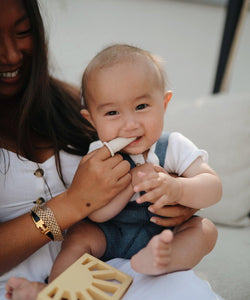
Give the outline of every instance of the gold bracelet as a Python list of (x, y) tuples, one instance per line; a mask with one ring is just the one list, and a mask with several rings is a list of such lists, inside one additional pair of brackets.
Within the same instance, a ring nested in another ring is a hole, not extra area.
[(31, 210), (31, 216), (33, 221), (38, 229), (51, 240), (54, 241), (60, 241), (64, 240), (62, 232), (55, 218), (54, 214), (50, 208), (44, 203), (43, 204), (34, 206)]
[(54, 237), (51, 231), (47, 227), (38, 215), (32, 211), (31, 212), (31, 216), (34, 223), (37, 228), (38, 229), (40, 230), (42, 234), (43, 234), (51, 240), (54, 241)]

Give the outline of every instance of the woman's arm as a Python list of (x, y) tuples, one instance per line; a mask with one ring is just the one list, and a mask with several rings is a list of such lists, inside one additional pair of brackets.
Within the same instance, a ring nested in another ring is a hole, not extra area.
[[(47, 202), (48, 207), (52, 210), (59, 226), (62, 231), (69, 227), (78, 221), (87, 216), (95, 210), (105, 205), (119, 193), (125, 189), (131, 181), (131, 177), (129, 173), (130, 167), (128, 162), (124, 161), (120, 155), (116, 155), (111, 158), (108, 148), (104, 147), (84, 157), (81, 161), (76, 172), (71, 185), (68, 190)], [(26, 214), (9, 221), (0, 224), (0, 274), (3, 274), (24, 260), (50, 240), (40, 232), (35, 226), (29, 213)], [(105, 177), (101, 176), (105, 173)], [(95, 185), (98, 181), (98, 186)]]

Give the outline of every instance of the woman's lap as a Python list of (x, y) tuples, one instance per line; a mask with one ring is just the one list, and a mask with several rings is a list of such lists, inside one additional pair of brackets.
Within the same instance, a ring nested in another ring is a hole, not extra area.
[[(147, 300), (163, 299), (176, 300), (215, 300), (224, 300), (213, 292), (208, 282), (197, 277), (192, 270), (176, 272), (164, 275), (156, 276), (150, 276), (141, 274), (136, 272), (131, 268), (129, 260), (125, 259), (116, 258), (107, 262), (107, 263), (125, 273), (133, 277), (133, 282), (124, 296), (122, 300), (136, 300), (140, 299)], [(0, 294), (0, 299), (4, 299), (4, 294)]]
[(131, 269), (129, 260), (116, 258), (111, 260), (107, 262), (114, 267), (127, 274), (133, 277), (133, 282), (132, 284), (124, 296), (122, 300), (136, 300), (140, 299), (147, 300), (163, 299), (178, 300), (201, 300), (216, 300), (214, 299), (222, 300), (222, 298), (214, 293), (210, 286), (208, 282), (203, 280), (196, 276), (192, 270), (176, 272), (164, 275), (158, 276), (151, 276), (145, 275), (138, 273)]

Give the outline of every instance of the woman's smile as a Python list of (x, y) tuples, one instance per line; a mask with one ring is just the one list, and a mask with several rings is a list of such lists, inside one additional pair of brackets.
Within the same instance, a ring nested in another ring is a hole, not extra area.
[(20, 77), (20, 70), (19, 68), (14, 71), (12, 71), (0, 72), (0, 80), (1, 82), (10, 83), (14, 83), (18, 81)]

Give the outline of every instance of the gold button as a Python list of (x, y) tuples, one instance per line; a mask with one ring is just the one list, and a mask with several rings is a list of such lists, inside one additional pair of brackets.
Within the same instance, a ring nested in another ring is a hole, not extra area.
[(39, 197), (36, 201), (32, 202), (35, 204), (40, 205), (44, 203), (45, 201), (46, 200), (42, 197)]
[(34, 172), (34, 175), (37, 177), (43, 177), (44, 173), (43, 169), (39, 168)]

